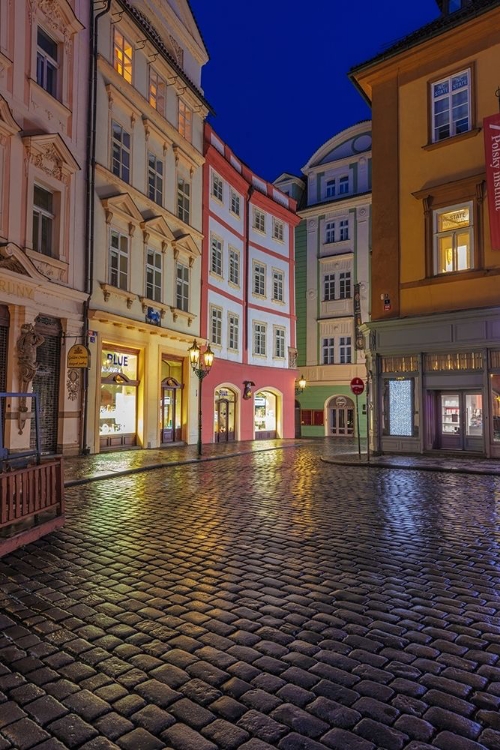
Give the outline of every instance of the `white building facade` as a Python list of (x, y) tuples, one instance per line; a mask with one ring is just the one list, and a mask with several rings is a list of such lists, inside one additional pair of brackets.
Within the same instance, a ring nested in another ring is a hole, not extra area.
[(208, 60), (206, 50), (187, 2), (173, 2), (113, 0), (98, 21), (97, 59), (94, 220), (92, 287), (89, 314), (89, 345), (93, 362), (88, 392), (86, 445), (89, 452), (136, 446), (151, 447), (182, 441), (196, 441), (195, 383), (191, 385), (187, 349), (200, 331), (200, 281), (201, 277), (203, 121), (209, 109), (200, 87), (202, 65)]

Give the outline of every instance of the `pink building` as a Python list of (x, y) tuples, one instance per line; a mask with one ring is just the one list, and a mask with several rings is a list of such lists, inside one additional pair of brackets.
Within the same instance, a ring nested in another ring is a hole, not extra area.
[(200, 331), (211, 347), (215, 356), (213, 367), (203, 387), (203, 442), (214, 442), (295, 437), (295, 406), (296, 352), (294, 279), (294, 228), (299, 222), (296, 212), (296, 202), (251, 171), (216, 134), (206, 123), (204, 143), (203, 224), (202, 286)]

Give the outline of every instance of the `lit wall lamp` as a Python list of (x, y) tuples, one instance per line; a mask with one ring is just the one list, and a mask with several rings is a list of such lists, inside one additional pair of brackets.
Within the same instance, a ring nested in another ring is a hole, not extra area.
[(303, 375), (302, 374), (298, 382), (295, 387), (295, 393), (297, 394), (301, 394), (305, 390), (307, 383)]
[(252, 381), (245, 380), (247, 381), (243, 381), (244, 387), (243, 395), (243, 399), (247, 400), (251, 398), (252, 394), (251, 388), (255, 386), (255, 383)]

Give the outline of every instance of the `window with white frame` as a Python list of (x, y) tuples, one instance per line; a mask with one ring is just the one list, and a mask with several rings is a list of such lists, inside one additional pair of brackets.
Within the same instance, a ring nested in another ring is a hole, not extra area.
[(253, 351), (254, 355), (265, 356), (266, 354), (266, 324), (254, 322), (253, 325)]
[(210, 269), (212, 273), (222, 277), (222, 271), (223, 267), (222, 263), (223, 253), (223, 245), (222, 240), (217, 237), (212, 236), (211, 241), (211, 248)]
[(274, 354), (275, 358), (284, 359), (285, 357), (285, 329), (281, 328), (275, 328)]
[(261, 210), (255, 208), (253, 215), (253, 228), (261, 232), (265, 232), (265, 216), (264, 212), (260, 211)]
[(253, 291), (255, 295), (265, 296), (265, 276), (266, 270), (264, 265), (258, 263), (254, 263), (253, 270)]
[(211, 190), (212, 196), (221, 202), (223, 201), (223, 181), (221, 177), (213, 171), (212, 176), (212, 188)]
[(432, 141), (434, 142), (469, 131), (471, 127), (471, 69), (466, 69), (431, 84), (432, 117)]
[(325, 274), (324, 279), (324, 301), (331, 301), (335, 299), (335, 274)]
[(52, 256), (54, 252), (54, 229), (55, 225), (54, 202), (54, 197), (53, 193), (35, 184), (33, 194), (33, 225), (32, 238), (33, 250), (48, 256)]
[(284, 238), (284, 226), (283, 222), (273, 217), (273, 237), (274, 239), (282, 242)]
[(147, 252), (146, 273), (146, 297), (151, 300), (157, 302), (162, 302), (162, 253), (148, 248)]
[(179, 176), (177, 182), (177, 216), (187, 224), (189, 224), (190, 218), (190, 182), (183, 177)]
[(322, 345), (322, 363), (327, 365), (328, 364), (334, 364), (335, 341), (334, 338), (323, 338)]
[(38, 84), (50, 94), (54, 97), (57, 97), (58, 75), (58, 46), (56, 42), (39, 27), (37, 30), (37, 60), (36, 79)]
[(109, 273), (109, 283), (113, 286), (126, 291), (128, 287), (129, 242), (128, 236), (111, 229), (110, 240)]
[(117, 27), (114, 28), (113, 51), (113, 65), (115, 69), (128, 83), (132, 82), (133, 49), (132, 45), (120, 31)]
[(148, 197), (156, 203), (161, 206), (163, 202), (163, 184), (164, 174), (163, 161), (159, 159), (152, 153), (148, 153)]
[(149, 68), (149, 95), (148, 97), (150, 105), (154, 107), (162, 116), (165, 116), (166, 94), (166, 82), (151, 65)]
[(339, 241), (344, 241), (349, 239), (349, 223), (348, 219), (344, 219), (339, 221)]
[(283, 302), (284, 279), (284, 275), (282, 271), (277, 270), (273, 270), (273, 300)]
[(126, 183), (130, 183), (131, 142), (130, 135), (117, 121), (112, 121), (112, 170), (113, 174), (119, 177)]
[(232, 350), (237, 351), (239, 347), (239, 319), (237, 315), (230, 313), (228, 315), (228, 348)]
[(461, 204), (433, 211), (434, 227), (434, 274), (439, 274), (465, 270), (472, 268), (474, 263), (473, 232), (473, 205), (471, 201)]
[(176, 267), (176, 307), (183, 312), (188, 312), (189, 308), (189, 268), (187, 265), (177, 262)]
[(222, 346), (222, 311), (219, 307), (211, 306), (210, 311), (210, 324), (211, 342), (215, 345)]
[(335, 222), (330, 221), (325, 223), (325, 243), (331, 243), (335, 242)]
[(240, 286), (240, 253), (235, 249), (229, 246), (229, 258), (228, 256), (229, 264), (229, 282), (236, 286)]
[(349, 191), (349, 177), (347, 176), (341, 176), (339, 179), (339, 195), (347, 194)]
[(327, 198), (332, 197), (334, 197), (336, 193), (336, 184), (334, 179), (333, 179), (326, 181), (326, 196)]
[(351, 274), (350, 270), (345, 272), (339, 272), (339, 299), (346, 299), (351, 298)]
[(179, 132), (187, 141), (191, 142), (192, 138), (192, 111), (185, 103), (182, 99), (178, 99), (178, 128)]
[(339, 353), (340, 359), (341, 364), (351, 363), (351, 337), (340, 337)]
[(235, 215), (239, 217), (240, 215), (240, 197), (238, 193), (237, 193), (233, 190), (231, 190), (231, 212), (235, 214)]

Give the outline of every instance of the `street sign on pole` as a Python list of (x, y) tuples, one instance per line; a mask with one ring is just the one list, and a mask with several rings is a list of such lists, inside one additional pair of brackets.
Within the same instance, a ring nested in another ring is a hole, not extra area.
[(364, 391), (365, 386), (363, 380), (358, 377), (354, 377), (350, 383), (350, 387), (353, 394), (357, 396), (361, 395)]

